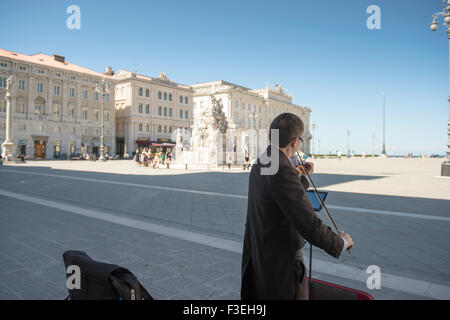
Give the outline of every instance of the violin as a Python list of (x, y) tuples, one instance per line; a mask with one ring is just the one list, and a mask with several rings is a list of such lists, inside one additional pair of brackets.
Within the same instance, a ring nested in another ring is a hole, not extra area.
[[(335, 233), (340, 234), (339, 228), (337, 226), (335, 222), (324, 203), (322, 199), (318, 193), (317, 189), (307, 170), (305, 170), (305, 163), (302, 159), (298, 152), (296, 152), (297, 157), (300, 164), (301, 165), (295, 166), (292, 167), (299, 173), (302, 172), (307, 178), (312, 186), (313, 186), (313, 190), (322, 207), (325, 211), (327, 217), (335, 232)], [(347, 250), (351, 255), (351, 249), (347, 248)]]

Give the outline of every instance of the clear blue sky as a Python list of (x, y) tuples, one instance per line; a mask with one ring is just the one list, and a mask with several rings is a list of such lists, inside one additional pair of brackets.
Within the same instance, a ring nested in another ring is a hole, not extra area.
[[(3, 3), (0, 15), (0, 48), (27, 54), (42, 53), (63, 55), (71, 62), (101, 72), (108, 64), (115, 70), (137, 68), (139, 73), (156, 77), (162, 70), (176, 82), (187, 84), (222, 79), (251, 88), (260, 88), (272, 83), (280, 83), (293, 94), (294, 103), (312, 108), (311, 118), (316, 124), (316, 152), (319, 138), (321, 153), (339, 150), (344, 153), (347, 149), (347, 129), (350, 129), (350, 147), (357, 152), (372, 153), (374, 134), (376, 151), (380, 153), (382, 140), (382, 90), (386, 92), (386, 146), (388, 154), (419, 153), (445, 153), (447, 138), (449, 72), (448, 43), (443, 25), (436, 33), (430, 30), (431, 15), (442, 9), (440, 0), (415, 0), (277, 1), (192, 0), (176, 1), (55, 1), (8, 1)], [(81, 30), (70, 30), (65, 26), (68, 15), (65, 10), (71, 3), (81, 7)], [(368, 30), (366, 7), (377, 4), (381, 10), (381, 30)]]

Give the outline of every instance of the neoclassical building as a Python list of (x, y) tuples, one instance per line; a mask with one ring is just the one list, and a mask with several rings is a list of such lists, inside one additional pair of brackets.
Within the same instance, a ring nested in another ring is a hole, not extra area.
[[(194, 90), (194, 108), (199, 109), (211, 104), (210, 94), (214, 94), (217, 99), (221, 99), (228, 122), (228, 127), (233, 131), (241, 132), (250, 129), (268, 129), (273, 119), (278, 115), (285, 112), (293, 113), (297, 115), (303, 120), (305, 127), (305, 131), (303, 137), (305, 143), (302, 149), (305, 153), (310, 154), (310, 142), (311, 138), (310, 129), (310, 117), (311, 109), (307, 107), (298, 105), (292, 103), (292, 96), (280, 86), (269, 88), (267, 85), (265, 88), (253, 90), (245, 87), (221, 80), (219, 81), (201, 83), (190, 85)], [(235, 144), (237, 148), (236, 152), (241, 153), (242, 142), (235, 137)]]
[(190, 133), (193, 122), (193, 89), (188, 86), (176, 83), (169, 79), (162, 73), (156, 78), (151, 77), (124, 70), (120, 70), (114, 75), (115, 85), (116, 132), (116, 149), (119, 154), (130, 154), (138, 148), (152, 148), (154, 151), (159, 148), (165, 149), (175, 147), (176, 137), (177, 128)]
[(6, 104), (5, 96), (6, 80), (10, 75), (15, 76), (16, 82), (12, 104), (14, 141), (17, 145), (18, 152), (37, 159), (42, 158), (51, 159), (60, 158), (64, 155), (69, 156), (78, 153), (98, 153), (100, 145), (100, 136), (102, 97), (95, 91), (96, 85), (105, 78), (112, 92), (105, 95), (104, 103), (105, 153), (115, 153), (114, 81), (111, 74), (102, 74), (68, 62), (63, 56), (56, 55), (52, 56), (41, 54), (27, 55), (0, 49), (0, 145), (5, 138)]

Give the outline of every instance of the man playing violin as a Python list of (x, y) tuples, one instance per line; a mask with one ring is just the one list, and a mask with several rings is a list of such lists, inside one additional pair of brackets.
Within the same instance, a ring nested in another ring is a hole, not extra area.
[[(306, 241), (322, 249), (337, 259), (345, 249), (349, 249), (354, 245), (351, 237), (343, 232), (336, 234), (317, 217), (305, 193), (309, 186), (308, 180), (303, 174), (305, 169), (311, 176), (315, 168), (312, 163), (306, 162), (304, 167), (294, 167), (289, 160), (299, 148), (302, 141), (301, 137), (304, 131), (304, 126), (302, 120), (294, 114), (284, 112), (274, 119), (270, 127), (271, 131), (269, 136), (271, 143), (264, 154), (265, 158), (277, 157), (279, 166), (277, 172), (271, 175), (262, 174), (261, 169), (269, 167), (272, 163), (266, 164), (260, 157), (252, 167), (249, 178), (248, 205), (244, 241), (243, 246), (241, 296), (242, 300), (255, 299), (308, 299), (308, 286), (306, 276), (306, 268), (303, 262), (302, 249)], [(278, 130), (279, 143), (272, 141), (273, 130)]]

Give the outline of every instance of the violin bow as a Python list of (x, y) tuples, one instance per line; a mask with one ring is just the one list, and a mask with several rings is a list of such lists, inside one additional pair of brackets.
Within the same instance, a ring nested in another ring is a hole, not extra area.
[[(315, 185), (311, 177), (307, 171), (306, 168), (305, 164), (302, 159), (298, 152), (296, 150), (296, 154), (301, 164), (304, 168), (305, 169), (304, 171), (309, 181), (312, 185), (313, 186), (314, 192), (321, 205), (324, 209), (327, 217), (330, 223), (334, 228), (336, 233), (339, 235), (340, 231), (331, 215), (328, 210), (319, 194)], [(347, 248), (347, 250), (351, 255), (351, 249)]]

